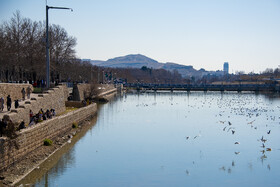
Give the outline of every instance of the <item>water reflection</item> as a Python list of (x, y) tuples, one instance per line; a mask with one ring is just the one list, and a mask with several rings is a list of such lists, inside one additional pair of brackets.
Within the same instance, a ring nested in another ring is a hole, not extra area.
[(66, 145), (55, 153), (48, 159), (38, 167), (20, 182), (19, 184), (23, 184), (27, 186), (31, 184), (34, 184), (31, 186), (56, 186), (55, 181), (56, 180), (67, 171), (68, 168), (74, 168), (76, 163), (75, 159), (75, 155), (76, 151), (75, 146), (72, 146), (77, 142), (88, 132), (91, 132), (90, 129), (95, 126), (91, 126), (96, 124), (97, 117), (94, 117), (94, 118), (87, 122), (92, 125), (89, 125), (85, 128), (77, 135), (72, 138), (72, 143)]
[(32, 186), (55, 186), (54, 180), (52, 179), (56, 179), (64, 173), (67, 169), (67, 168), (72, 167), (75, 165), (75, 148), (69, 149), (71, 145), (68, 145), (54, 155), (50, 157), (47, 161), (42, 164), (37, 168), (22, 181), (19, 183), (27, 185), (31, 183), (32, 184), (36, 184)]
[[(280, 136), (280, 120), (279, 116), (280, 110), (280, 101), (278, 97), (273, 97), (260, 94), (249, 93), (213, 92), (164, 92), (156, 93), (149, 93), (125, 94), (100, 108), (98, 119), (95, 127), (88, 132), (74, 147), (72, 154), (72, 162), (57, 167), (67, 168), (54, 177), (56, 170), (48, 172), (48, 181), (59, 186), (120, 186), (235, 186), (280, 186), (280, 182), (276, 179), (280, 177)], [(75, 181), (72, 176), (76, 176), (79, 180)], [(47, 184), (37, 182), (36, 184)]]
[[(36, 186), (55, 186), (55, 184), (51, 182), (55, 181), (49, 179), (57, 178), (65, 172), (68, 167), (73, 167), (75, 163), (75, 159), (74, 155), (75, 149), (71, 149), (71, 150), (62, 156), (61, 158), (50, 170), (46, 171), (47, 168), (43, 167), (45, 166), (41, 166), (41, 168), (36, 169), (38, 170), (43, 171), (45, 170), (46, 172), (42, 178), (40, 179), (42, 180), (36, 180)], [(48, 160), (47, 162), (52, 162)]]

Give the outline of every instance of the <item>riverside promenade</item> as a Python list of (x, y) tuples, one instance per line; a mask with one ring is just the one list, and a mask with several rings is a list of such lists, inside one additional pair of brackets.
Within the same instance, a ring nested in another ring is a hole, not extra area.
[[(45, 120), (31, 127), (19, 131), (16, 138), (12, 140), (6, 137), (0, 137), (0, 186), (12, 186), (37, 167), (55, 152), (65, 145), (67, 144), (71, 144), (73, 137), (80, 132), (83, 128), (93, 124), (89, 121), (97, 114), (97, 105), (94, 103), (67, 112), (66, 109), (65, 102), (67, 99), (68, 89), (64, 84), (57, 87), (50, 89), (45, 93), (41, 94), (32, 94), (31, 99), (27, 99), (19, 102), (20, 108), (16, 109), (12, 106), (12, 112), (8, 111), (5, 104), (5, 110), (1, 113), (1, 117), (6, 114), (10, 116), (13, 122), (22, 119), (27, 116), (29, 119), (29, 115), (25, 112), (33, 109), (35, 113), (40, 107), (44, 110), (47, 108), (54, 108), (59, 111), (63, 111), (61, 114), (51, 119)], [(116, 88), (112, 85), (102, 91), (101, 95), (106, 94), (110, 94), (116, 92)], [(43, 146), (44, 139), (49, 139), (53, 141), (53, 146)], [(78, 124), (78, 128), (73, 128), (74, 123)]]

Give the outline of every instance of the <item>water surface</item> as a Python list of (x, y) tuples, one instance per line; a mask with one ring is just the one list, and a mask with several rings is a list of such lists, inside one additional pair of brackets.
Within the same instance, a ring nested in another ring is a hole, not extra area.
[[(34, 186), (238, 186), (280, 186), (280, 101), (279, 97), (269, 97), (265, 95), (250, 93), (190, 92), (160, 93), (129, 94), (117, 97), (109, 103), (101, 106), (98, 115), (96, 124), (66, 153), (58, 160), (52, 168), (47, 170), (43, 176), (31, 181), (24, 181), (24, 183), (34, 183)], [(40, 169), (44, 171), (44, 166)]]

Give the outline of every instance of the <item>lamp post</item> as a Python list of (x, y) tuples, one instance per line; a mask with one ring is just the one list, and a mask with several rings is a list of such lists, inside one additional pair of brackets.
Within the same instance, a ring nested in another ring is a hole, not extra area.
[(73, 11), (73, 9), (64, 7), (54, 7), (46, 5), (46, 85), (48, 89), (50, 86), (50, 66), (49, 49), (49, 45), (48, 28), (48, 10), (51, 9), (65, 9)]

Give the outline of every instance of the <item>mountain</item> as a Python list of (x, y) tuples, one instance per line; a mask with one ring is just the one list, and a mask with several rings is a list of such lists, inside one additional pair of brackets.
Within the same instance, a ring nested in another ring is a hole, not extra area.
[(194, 69), (193, 66), (180, 65), (180, 64), (170, 62), (164, 63), (159, 62), (155, 60), (140, 54), (131, 54), (125, 56), (113, 58), (106, 61), (94, 60), (89, 61), (93, 64), (93, 65), (106, 67), (117, 68), (140, 68), (144, 66), (155, 69), (164, 69), (169, 71), (173, 71), (176, 70), (184, 77), (192, 77), (190, 76), (200, 77), (204, 75), (207, 71), (203, 70), (199, 70), (199, 71)]
[(140, 54), (135, 54), (137, 55), (130, 55), (119, 57), (114, 58), (106, 61), (92, 61), (90, 62), (94, 65), (107, 67), (111, 67), (115, 68), (116, 67), (125, 68), (129, 67), (130, 68), (141, 68), (142, 66), (146, 66), (150, 68), (159, 69), (160, 63), (155, 60), (152, 59)]

